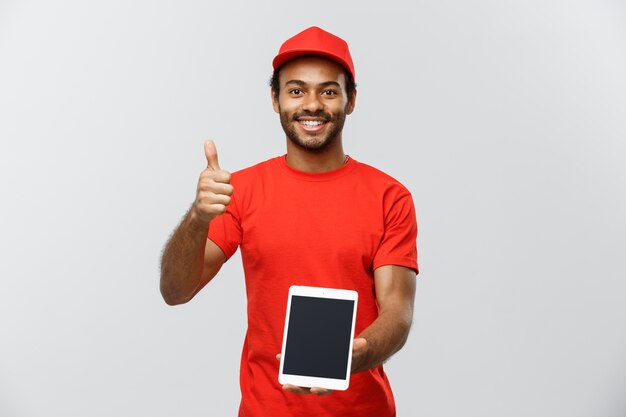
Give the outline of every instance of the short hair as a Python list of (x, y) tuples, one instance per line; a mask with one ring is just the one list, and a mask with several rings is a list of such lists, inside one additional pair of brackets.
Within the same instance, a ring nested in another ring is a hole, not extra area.
[[(352, 76), (348, 70), (344, 70), (346, 83), (346, 93), (349, 100), (354, 93), (357, 86)], [(278, 95), (280, 91), (279, 76), (280, 71), (280, 67), (275, 69), (270, 79), (269, 84), (274, 94)]]

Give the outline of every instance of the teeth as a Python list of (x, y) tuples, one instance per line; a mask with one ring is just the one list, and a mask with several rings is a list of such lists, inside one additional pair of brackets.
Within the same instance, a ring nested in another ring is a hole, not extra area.
[(299, 122), (308, 127), (314, 127), (318, 126), (323, 123), (321, 121), (305, 120)]

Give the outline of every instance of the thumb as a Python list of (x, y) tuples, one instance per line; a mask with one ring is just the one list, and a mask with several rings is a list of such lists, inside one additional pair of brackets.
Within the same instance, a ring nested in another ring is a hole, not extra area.
[(368, 343), (366, 339), (364, 338), (355, 338), (353, 344), (353, 351), (355, 352), (363, 350), (367, 347)]
[(211, 140), (207, 140), (204, 144), (204, 148), (205, 154), (207, 161), (207, 167), (213, 170), (220, 170), (217, 151), (214, 142)]

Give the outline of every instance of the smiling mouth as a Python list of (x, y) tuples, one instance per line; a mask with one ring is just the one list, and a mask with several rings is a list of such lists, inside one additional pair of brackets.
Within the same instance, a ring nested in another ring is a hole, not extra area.
[(297, 120), (298, 123), (305, 131), (310, 132), (316, 132), (320, 130), (324, 127), (327, 122), (327, 121), (323, 120), (315, 119), (317, 120), (304, 119), (301, 119)]

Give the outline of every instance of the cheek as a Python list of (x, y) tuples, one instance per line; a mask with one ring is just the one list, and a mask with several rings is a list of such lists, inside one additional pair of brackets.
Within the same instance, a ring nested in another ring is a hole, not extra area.
[(338, 101), (328, 108), (329, 111), (336, 115), (348, 113), (347, 112), (349, 109), (349, 103), (345, 100), (340, 100), (342, 101)]
[(278, 102), (277, 101), (276, 107), (277, 111), (282, 114), (292, 114), (298, 111), (298, 102), (294, 100), (282, 99)]

